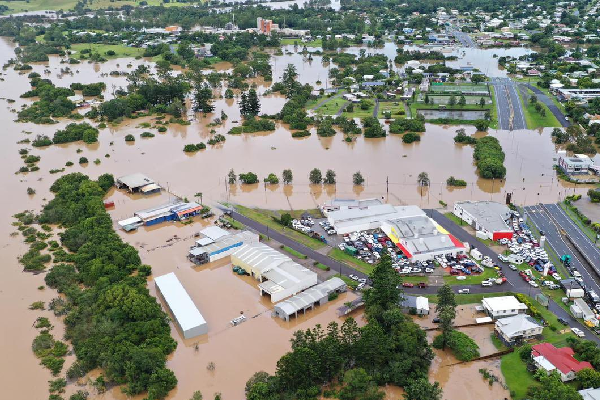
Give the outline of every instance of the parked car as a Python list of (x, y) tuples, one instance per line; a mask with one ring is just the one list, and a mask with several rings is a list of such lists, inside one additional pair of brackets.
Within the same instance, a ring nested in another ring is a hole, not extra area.
[(432, 322), (435, 323), (440, 323), (440, 319), (438, 317), (434, 317), (436, 318), (433, 318)]
[(414, 286), (414, 284), (409, 282), (405, 282), (401, 285), (404, 287), (409, 288), (413, 288)]
[(564, 326), (568, 325), (568, 322), (564, 319), (560, 317), (556, 319), (559, 320), (557, 321), (564, 325), (566, 325)]
[(511, 270), (516, 271), (518, 270), (517, 266), (513, 264), (510, 264), (509, 267)]
[(571, 327), (571, 331), (577, 336), (581, 338), (585, 336), (584, 332), (578, 328), (574, 327)]
[(428, 287), (428, 284), (424, 282), (419, 282), (417, 286), (420, 288), (424, 288)]
[(470, 293), (470, 289), (459, 289), (458, 292), (460, 294), (468, 294)]
[(491, 286), (494, 284), (490, 281), (485, 280), (487, 281), (482, 281), (481, 284), (482, 286), (487, 287)]

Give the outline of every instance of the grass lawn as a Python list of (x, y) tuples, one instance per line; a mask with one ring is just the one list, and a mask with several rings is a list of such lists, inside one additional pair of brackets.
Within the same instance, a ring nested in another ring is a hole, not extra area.
[(347, 276), (338, 274), (335, 276), (343, 280), (347, 285), (349, 287), (353, 289), (354, 289), (358, 286), (359, 282), (353, 280)]
[(402, 278), (402, 282), (417, 284), (421, 282), (427, 283), (428, 281), (428, 277), (426, 276), (404, 276), (403, 274)]
[(370, 274), (374, 268), (374, 264), (369, 264), (363, 261), (359, 260), (353, 256), (346, 253), (338, 248), (333, 248), (328, 255), (332, 258), (336, 260), (346, 264), (351, 267), (366, 274)]
[(378, 113), (378, 118), (383, 119), (384, 117), (383, 113), (386, 111), (391, 111), (392, 118), (404, 118), (406, 117), (404, 105), (402, 102), (398, 102), (398, 105), (394, 105), (396, 102), (380, 102)]
[(309, 258), (305, 255), (287, 246), (282, 245), (280, 248), (281, 249), (295, 257), (302, 259), (306, 259)]
[(495, 129), (499, 128), (498, 127), (497, 107), (495, 103), (495, 90), (494, 88), (491, 84), (489, 87), (491, 96), (492, 104), (492, 106), (490, 110), (491, 119), (490, 124), (490, 128)]
[(542, 108), (545, 112), (545, 116), (542, 116), (540, 112), (536, 111), (535, 106), (529, 102), (529, 97), (534, 93), (529, 90), (527, 90), (528, 95), (526, 99), (522, 96), (519, 90), (519, 96), (523, 105), (524, 115), (527, 125), (528, 129), (535, 129), (541, 127), (560, 127), (561, 125), (556, 118), (550, 111), (547, 106), (538, 100), (538, 102)]
[(588, 226), (584, 225), (578, 217), (570, 210), (567, 207), (562, 201), (561, 203), (559, 203), (560, 206), (574, 223), (580, 228), (585, 235), (593, 241), (597, 240), (596, 239), (596, 235), (595, 232), (591, 230)]
[(319, 108), (315, 110), (317, 114), (323, 115), (335, 116), (341, 107), (345, 105), (347, 101), (339, 97), (333, 97)]
[(374, 109), (374, 105), (370, 106), (367, 110), (363, 110), (360, 108), (360, 104), (354, 104), (354, 107), (352, 112), (344, 111), (342, 115), (348, 118), (361, 118), (361, 119), (366, 117), (373, 116)]
[(319, 249), (325, 246), (323, 242), (312, 238), (300, 232), (294, 230), (290, 228), (286, 228), (274, 221), (271, 216), (277, 216), (277, 213), (272, 211), (267, 210), (255, 209), (237, 205), (235, 208), (241, 214), (263, 224), (276, 231), (287, 236), (296, 241), (312, 249)]
[[(499, 292), (497, 293), (491, 293), (469, 294), (457, 294), (455, 298), (456, 298), (457, 305), (471, 304), (480, 303), (484, 297), (495, 297), (508, 296), (514, 294), (510, 292)], [(437, 303), (437, 295), (423, 295), (426, 297), (433, 303)]]
[(323, 270), (324, 271), (329, 271), (330, 269), (330, 268), (321, 263), (316, 263), (314, 266), (319, 269)]
[[(90, 49), (94, 52), (98, 53), (102, 56), (107, 59), (111, 59), (127, 57), (133, 57), (142, 56), (145, 50), (141, 48), (129, 47), (121, 44), (117, 45), (96, 44), (84, 43), (79, 44), (73, 44), (70, 49), (77, 52), (75, 55), (74, 53), (72, 58), (79, 59), (79, 54), (82, 50), (86, 49)], [(115, 51), (115, 55), (110, 56), (105, 53), (110, 50)]]
[(233, 228), (240, 230), (244, 228), (244, 225), (242, 224), (238, 221), (228, 216), (222, 216), (223, 219), (231, 224)]
[(516, 395), (512, 398), (516, 400), (525, 398), (527, 394), (527, 388), (538, 384), (531, 373), (526, 370), (526, 363), (521, 360), (517, 348), (514, 352), (503, 356), (501, 360), (501, 369), (505, 382), (509, 388), (509, 390)]
[(489, 278), (497, 278), (497, 274), (495, 268), (484, 268), (484, 272), (478, 275), (474, 275), (466, 276), (466, 280), (458, 280), (457, 277), (458, 276), (446, 275), (443, 277), (444, 283), (451, 285), (462, 285), (481, 284), (482, 280), (486, 280)]
[(304, 213), (309, 214), (311, 217), (316, 218), (323, 218), (323, 216), (320, 211), (319, 209), (307, 209), (305, 210), (301, 209), (299, 210), (280, 210), (276, 211), (280, 214), (283, 214), (288, 213), (295, 219), (300, 219)]
[(293, 45), (297, 44), (299, 48), (300, 47), (322, 47), (322, 39), (317, 39), (309, 42), (303, 43), (300, 39), (288, 38), (284, 38), (280, 40), (281, 45)]

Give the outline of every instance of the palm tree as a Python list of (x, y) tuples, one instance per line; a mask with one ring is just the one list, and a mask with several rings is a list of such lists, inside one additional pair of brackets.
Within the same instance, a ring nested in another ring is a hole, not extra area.
[(422, 195), (422, 188), (425, 186), (429, 186), (430, 182), (427, 172), (421, 172), (418, 176), (417, 180), (420, 187), (421, 197)]

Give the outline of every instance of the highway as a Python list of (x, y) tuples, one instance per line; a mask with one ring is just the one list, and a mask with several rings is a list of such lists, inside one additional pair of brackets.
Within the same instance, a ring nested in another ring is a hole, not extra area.
[(598, 275), (600, 275), (600, 249), (592, 241), (572, 220), (558, 204), (544, 204), (542, 207), (551, 215), (554, 220), (577, 245), (580, 252), (584, 254), (586, 259), (592, 266)]
[(569, 247), (566, 241), (562, 236), (560, 231), (561, 227), (554, 222), (545, 207), (541, 205), (525, 206), (525, 212), (528, 218), (532, 220), (535, 225), (546, 237), (546, 241), (550, 246), (554, 252), (559, 257), (566, 254), (571, 255), (571, 264), (581, 275), (586, 287), (591, 287), (596, 293), (600, 293), (600, 287), (595, 278), (584, 266), (584, 262), (578, 255), (573, 253)]
[(473, 48), (477, 48), (477, 45), (473, 40), (467, 33), (456, 30), (452, 30), (450, 33), (465, 47)]
[(514, 130), (527, 129), (527, 128), (521, 103), (517, 90), (516, 85), (510, 78), (492, 78), (491, 81), (495, 91), (495, 98), (497, 107), (498, 123), (499, 129), (506, 130)]

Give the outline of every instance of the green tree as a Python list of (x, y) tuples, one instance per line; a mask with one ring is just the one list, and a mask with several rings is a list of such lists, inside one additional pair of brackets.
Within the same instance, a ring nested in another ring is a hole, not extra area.
[(461, 106), (465, 106), (466, 104), (466, 99), (464, 95), (461, 95), (459, 99), (458, 104)]
[(336, 182), (336, 174), (333, 170), (329, 169), (326, 172), (325, 179), (324, 177), (323, 183), (326, 184), (335, 184)]
[(370, 375), (362, 368), (357, 368), (355, 369), (351, 369), (345, 372), (343, 379), (344, 385), (340, 391), (339, 396), (339, 400), (354, 400), (358, 399), (363, 400), (370, 399), (368, 400), (384, 399), (385, 394), (379, 390), (376, 383)]
[(451, 106), (451, 107), (456, 105), (456, 97), (455, 95), (451, 95), (449, 101), (449, 106)]
[(190, 399), (191, 400), (203, 400), (203, 396), (201, 392), (199, 391), (195, 391)]
[(430, 180), (427, 172), (420, 172), (417, 178), (417, 182), (419, 185), (420, 186), (429, 186), (430, 184)]
[(535, 104), (538, 102), (537, 96), (534, 94), (532, 94), (529, 99), (530, 104), (534, 105)]
[(293, 180), (293, 174), (291, 170), (292, 169), (284, 169), (282, 175), (282, 179), (284, 184), (291, 184)]
[(438, 297), (438, 302), (436, 306), (436, 311), (440, 320), (440, 324), (442, 339), (442, 348), (446, 347), (449, 337), (450, 332), (453, 330), (453, 325), (456, 314), (456, 302), (455, 295), (451, 287), (447, 283), (439, 288), (437, 293)]
[(531, 386), (528, 391), (530, 400), (554, 400), (558, 399), (565, 400), (581, 400), (582, 398), (575, 388), (562, 382), (558, 373), (554, 371), (550, 374), (546, 374), (544, 370), (539, 370), (535, 375), (536, 379), (539, 379), (540, 385)]
[(288, 64), (283, 74), (283, 83), (284, 89), (286, 93), (286, 98), (291, 99), (295, 94), (295, 90), (298, 84), (296, 81), (297, 75), (296, 67), (292, 64)]
[(482, 108), (486, 105), (486, 101), (484, 97), (481, 97), (479, 101), (480, 108)]
[(322, 183), (322, 174), (320, 169), (316, 168), (315, 168), (309, 172), (309, 182), (312, 184), (318, 184)]
[(214, 106), (211, 102), (213, 97), (212, 90), (209, 86), (202, 82), (196, 82), (194, 93), (194, 112), (201, 112), (205, 114), (210, 113), (214, 111)]
[(364, 296), (366, 309), (368, 314), (377, 318), (382, 316), (383, 312), (392, 308), (397, 307), (402, 296), (401, 285), (401, 278), (397, 272), (393, 269), (391, 259), (389, 255), (384, 253), (379, 263), (375, 267), (370, 275), (372, 283), (372, 287), (365, 292)]
[(360, 171), (357, 171), (357, 172), (353, 174), (353, 184), (358, 186), (363, 185), (365, 180), (362, 175)]
[(250, 89), (248, 93), (248, 105), (249, 115), (253, 116), (257, 116), (260, 112), (261, 107), (260, 102), (258, 98), (256, 90), (252, 89)]
[(442, 400), (442, 389), (437, 381), (432, 384), (425, 378), (419, 378), (421, 379), (412, 380), (409, 384), (404, 387), (406, 393), (404, 395), (404, 400)]
[(235, 184), (237, 180), (237, 176), (234, 171), (235, 170), (231, 169), (228, 174), (228, 183), (231, 184)]
[(592, 388), (596, 388), (600, 387), (600, 372), (590, 368), (586, 368), (581, 370), (576, 373), (577, 380), (579, 384), (579, 388), (583, 389)]

